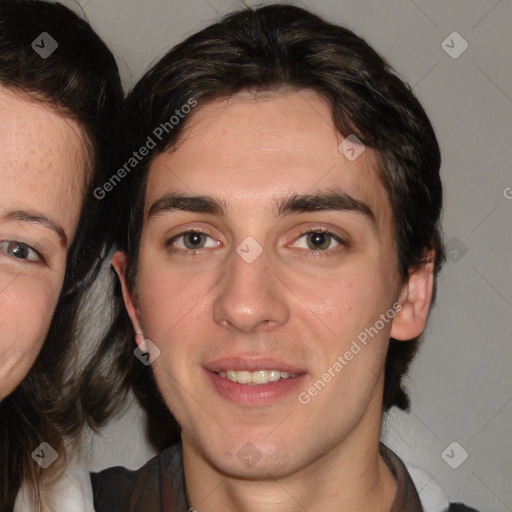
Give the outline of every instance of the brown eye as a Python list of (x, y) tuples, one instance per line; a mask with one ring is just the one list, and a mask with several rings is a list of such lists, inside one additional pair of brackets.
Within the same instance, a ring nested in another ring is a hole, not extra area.
[(187, 233), (183, 235), (183, 240), (184, 244), (187, 249), (195, 249), (204, 248), (207, 238), (204, 234), (196, 232), (190, 232), (192, 233)]
[(193, 251), (203, 249), (210, 249), (219, 247), (220, 243), (219, 241), (204, 233), (197, 231), (189, 231), (180, 234), (172, 238), (166, 245), (171, 249), (176, 249), (184, 251)]
[(332, 236), (327, 233), (319, 232), (315, 232), (307, 234), (307, 244), (310, 249), (315, 250), (324, 250), (328, 249), (330, 245), (332, 240)]
[(296, 239), (292, 245), (292, 247), (298, 248), (310, 251), (329, 253), (343, 245), (346, 245), (344, 241), (338, 236), (328, 231), (316, 231), (312, 230), (303, 233), (300, 237)]
[(7, 241), (0, 241), (0, 251), (3, 251), (6, 255), (14, 258), (20, 260), (30, 261), (34, 262), (41, 261), (42, 259), (38, 252), (28, 245), (24, 243), (13, 241)]

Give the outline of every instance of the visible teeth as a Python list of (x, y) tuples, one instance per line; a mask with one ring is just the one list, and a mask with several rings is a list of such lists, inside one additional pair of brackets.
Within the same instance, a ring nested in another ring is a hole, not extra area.
[(280, 372), (276, 370), (272, 370), (267, 372), (268, 374), (268, 379), (270, 382), (274, 382), (279, 380), (280, 378)]
[(252, 373), (252, 382), (258, 384), (263, 384), (269, 382), (269, 380), (268, 371), (262, 370), (261, 371), (257, 371)]
[(218, 372), (218, 375), (223, 378), (227, 378), (228, 380), (242, 384), (253, 384), (255, 385), (266, 384), (270, 382), (275, 382), (281, 379), (295, 378), (299, 375), (296, 374), (291, 374), (287, 372), (282, 372), (278, 370), (260, 370), (251, 372), (247, 371), (241, 371), (227, 370)]
[(252, 376), (250, 372), (246, 371), (238, 371), (235, 373), (236, 377), (236, 381), (239, 383), (244, 384), (251, 383), (252, 381)]

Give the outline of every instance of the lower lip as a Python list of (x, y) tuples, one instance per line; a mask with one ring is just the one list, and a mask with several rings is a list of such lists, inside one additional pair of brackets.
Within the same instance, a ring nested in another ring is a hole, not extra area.
[(257, 406), (266, 405), (276, 401), (281, 398), (297, 391), (304, 379), (305, 374), (299, 376), (294, 378), (283, 379), (265, 384), (257, 385), (250, 385), (233, 382), (226, 378), (221, 377), (212, 371), (205, 370), (209, 377), (216, 391), (223, 397), (235, 403), (243, 405)]

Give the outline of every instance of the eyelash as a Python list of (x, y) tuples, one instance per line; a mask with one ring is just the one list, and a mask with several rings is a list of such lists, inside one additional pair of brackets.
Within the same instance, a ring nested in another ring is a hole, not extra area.
[[(8, 258), (14, 260), (18, 262), (24, 262), (30, 264), (40, 264), (45, 263), (45, 260), (41, 253), (32, 247), (27, 243), (14, 240), (0, 240), (0, 253), (2, 253)], [(9, 246), (12, 245), (17, 247), (21, 246), (31, 252), (36, 255), (38, 261), (25, 258), (18, 258), (12, 254), (8, 254)]]
[[(173, 242), (187, 235), (197, 233), (213, 239), (209, 234), (199, 229), (191, 229), (172, 237), (172, 238), (165, 242), (165, 246), (171, 253), (184, 253), (193, 257), (201, 253), (203, 248), (195, 249), (188, 249), (176, 248), (172, 246)], [(330, 239), (336, 241), (340, 246), (344, 247), (348, 246), (347, 242), (335, 234), (326, 229), (322, 228), (313, 229), (309, 228), (301, 232), (300, 236), (296, 238), (295, 242), (306, 235), (309, 235), (319, 233), (328, 235)], [(321, 250), (317, 249), (318, 250), (309, 249), (309, 252), (315, 256), (313, 257), (330, 257), (332, 252), (340, 250), (338, 246), (334, 248)]]

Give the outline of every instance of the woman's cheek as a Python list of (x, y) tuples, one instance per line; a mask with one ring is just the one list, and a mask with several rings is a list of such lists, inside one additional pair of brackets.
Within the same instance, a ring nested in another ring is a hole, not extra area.
[(46, 338), (58, 298), (56, 291), (53, 287), (46, 284), (36, 283), (30, 279), (20, 276), (0, 293), (0, 350), (2, 355), (0, 359), (0, 400), (11, 393), (27, 375), (38, 355)]

